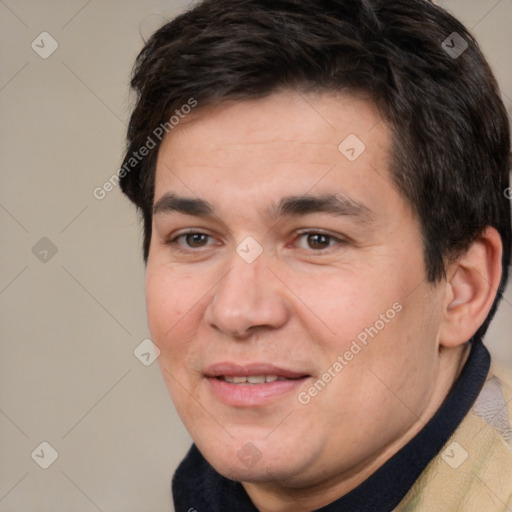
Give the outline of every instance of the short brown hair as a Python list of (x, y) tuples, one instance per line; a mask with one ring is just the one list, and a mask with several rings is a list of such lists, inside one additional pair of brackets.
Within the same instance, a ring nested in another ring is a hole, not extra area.
[[(492, 73), (476, 42), (463, 25), (441, 8), (426, 0), (204, 0), (157, 31), (149, 40), (137, 58), (131, 83), (138, 96), (129, 124), (125, 165), (158, 126), (167, 121), (172, 113), (193, 98), (202, 106), (229, 100), (242, 101), (266, 96), (281, 89), (362, 93), (374, 102), (393, 132), (391, 176), (397, 189), (417, 214), (421, 225), (428, 280), (434, 282), (444, 277), (446, 260), (463, 252), (490, 225), (497, 229), (503, 241), (503, 276), (493, 308), (476, 336), (483, 336), (500, 300), (507, 280), (511, 248), (510, 203), (504, 192), (509, 188), (510, 138), (508, 118)], [(144, 260), (148, 257), (151, 234), (155, 170), (159, 141), (157, 147), (120, 178), (122, 190), (140, 210), (144, 225)], [(461, 54), (446, 51), (457, 43)]]

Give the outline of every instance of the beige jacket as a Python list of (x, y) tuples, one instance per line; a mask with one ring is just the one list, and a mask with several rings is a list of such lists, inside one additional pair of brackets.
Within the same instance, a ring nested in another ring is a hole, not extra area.
[(439, 454), (431, 462), (394, 512), (512, 512), (512, 389), (502, 371), (492, 364), (483, 388), (471, 410)]

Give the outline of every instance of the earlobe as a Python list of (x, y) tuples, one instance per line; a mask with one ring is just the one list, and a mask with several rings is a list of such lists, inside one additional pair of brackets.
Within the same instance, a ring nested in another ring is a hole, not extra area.
[(502, 272), (502, 245), (501, 238), (495, 228), (489, 227), (471, 244), (468, 250), (449, 266), (447, 274), (445, 302), (443, 308), (443, 319), (440, 331), (440, 344), (446, 347), (453, 347), (461, 345), (470, 339), (484, 322), (494, 302), (500, 283)]

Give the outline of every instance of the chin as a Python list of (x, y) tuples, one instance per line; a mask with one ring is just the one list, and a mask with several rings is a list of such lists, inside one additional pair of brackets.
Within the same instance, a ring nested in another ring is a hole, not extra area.
[(231, 439), (230, 443), (221, 447), (221, 443), (213, 441), (208, 447), (198, 446), (203, 455), (217, 472), (228, 478), (233, 480), (254, 483), (262, 483), (291, 480), (307, 471), (307, 468), (311, 466), (312, 460), (306, 460), (304, 447), (298, 450), (299, 443), (294, 443), (291, 451), (284, 444), (283, 439), (278, 439), (273, 443), (257, 440), (243, 439)]

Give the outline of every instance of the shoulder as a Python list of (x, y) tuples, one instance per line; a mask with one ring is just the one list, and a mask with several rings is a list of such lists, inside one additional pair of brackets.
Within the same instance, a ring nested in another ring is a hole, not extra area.
[(512, 387), (506, 372), (492, 364), (484, 385), (470, 411), (440, 452), (431, 462), (395, 512), (425, 512), (433, 510), (456, 510), (460, 512), (471, 512), (478, 510), (489, 512), (502, 512), (512, 505)]

